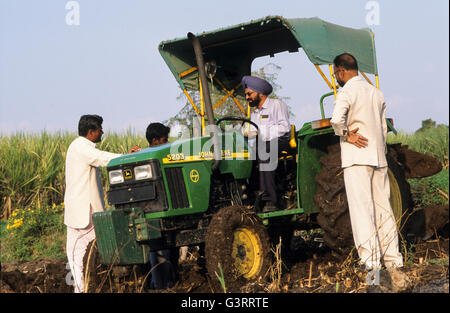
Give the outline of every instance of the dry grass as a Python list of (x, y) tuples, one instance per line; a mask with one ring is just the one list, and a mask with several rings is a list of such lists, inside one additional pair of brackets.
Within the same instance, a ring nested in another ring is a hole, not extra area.
[(281, 286), (282, 268), (283, 264), (281, 256), (282, 239), (283, 238), (279, 237), (279, 242), (276, 246), (274, 251), (272, 248), (272, 251), (275, 257), (274, 256), (275, 261), (274, 262), (270, 268), (270, 272), (271, 282), (268, 287), (268, 291), (271, 292), (278, 292), (281, 290)]

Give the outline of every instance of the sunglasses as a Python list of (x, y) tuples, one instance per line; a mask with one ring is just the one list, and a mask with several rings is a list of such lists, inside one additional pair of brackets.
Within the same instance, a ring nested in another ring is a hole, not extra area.
[(253, 93), (257, 93), (254, 91), (250, 92), (245, 93), (245, 96), (250, 97)]
[(333, 78), (337, 79), (336, 78), (336, 74), (342, 71), (344, 71), (344, 69), (339, 69), (332, 74)]

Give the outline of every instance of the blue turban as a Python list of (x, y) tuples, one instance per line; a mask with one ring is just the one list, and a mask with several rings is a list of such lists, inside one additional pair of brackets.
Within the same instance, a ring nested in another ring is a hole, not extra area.
[(272, 92), (273, 88), (270, 83), (265, 80), (255, 76), (244, 76), (242, 79), (242, 83), (243, 89), (248, 88), (254, 91), (265, 95), (269, 95)]

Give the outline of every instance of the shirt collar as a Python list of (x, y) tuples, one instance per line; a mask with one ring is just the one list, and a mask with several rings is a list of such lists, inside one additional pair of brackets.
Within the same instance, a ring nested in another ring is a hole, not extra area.
[(260, 108), (255, 109), (255, 111), (259, 112), (260, 111), (263, 109), (267, 109), (268, 107), (268, 105), (270, 101), (269, 97), (268, 99), (267, 97), (263, 104)]
[(96, 144), (85, 137), (83, 136), (79, 136), (79, 138), (81, 138), (80, 140), (94, 147), (96, 146)]
[(347, 81), (348, 82), (344, 85), (348, 85), (346, 84), (353, 82), (360, 81), (363, 79), (359, 76), (355, 76), (353, 77)]

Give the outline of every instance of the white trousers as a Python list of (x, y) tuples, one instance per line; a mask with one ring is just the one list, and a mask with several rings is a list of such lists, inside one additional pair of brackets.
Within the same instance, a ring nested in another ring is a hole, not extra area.
[(382, 258), (386, 267), (399, 267), (403, 266), (403, 258), (399, 251), (397, 227), (390, 203), (390, 188), (387, 167), (378, 168), (371, 166), (359, 165), (355, 165), (344, 169), (344, 178), (351, 222), (354, 240), (361, 263), (370, 268), (380, 268)]
[(67, 234), (66, 251), (70, 268), (74, 282), (74, 292), (79, 293), (84, 292), (84, 283), (83, 266), (84, 268), (83, 259), (85, 254), (88, 246), (91, 241), (95, 239), (95, 234), (94, 227), (92, 221), (85, 229), (80, 229), (74, 228), (67, 226)]

